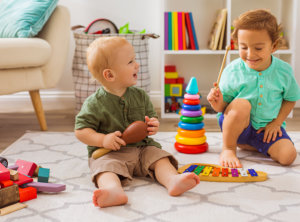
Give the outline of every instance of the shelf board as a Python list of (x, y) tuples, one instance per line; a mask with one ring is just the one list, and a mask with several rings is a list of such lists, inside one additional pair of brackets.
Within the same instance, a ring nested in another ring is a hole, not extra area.
[[(164, 54), (167, 55), (220, 55), (225, 54), (226, 50), (214, 50), (203, 49), (199, 50), (164, 50)], [(288, 49), (286, 50), (278, 50), (273, 54), (291, 54), (293, 53), (292, 50)], [(229, 53), (230, 54), (236, 55), (239, 54), (238, 50), (230, 50)]]
[[(178, 119), (179, 122), (180, 116), (180, 115), (176, 113), (163, 113), (162, 116), (162, 118), (174, 119)], [(205, 114), (204, 116), (204, 120), (205, 118), (208, 119), (212, 119), (217, 118), (217, 116), (216, 118), (217, 114)]]

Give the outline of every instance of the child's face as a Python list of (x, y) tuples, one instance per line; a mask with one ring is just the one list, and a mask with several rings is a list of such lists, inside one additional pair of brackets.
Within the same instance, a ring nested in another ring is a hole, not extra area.
[(115, 73), (116, 77), (116, 81), (123, 87), (127, 87), (135, 85), (137, 82), (137, 76), (139, 69), (139, 64), (136, 62), (134, 48), (129, 43), (120, 47), (116, 53), (116, 56), (113, 65), (112, 69)]
[(271, 38), (266, 30), (238, 30), (238, 36), (239, 54), (243, 61), (252, 69), (258, 71), (262, 71), (266, 69), (270, 66), (271, 62), (271, 55), (276, 49), (275, 44), (273, 44)]

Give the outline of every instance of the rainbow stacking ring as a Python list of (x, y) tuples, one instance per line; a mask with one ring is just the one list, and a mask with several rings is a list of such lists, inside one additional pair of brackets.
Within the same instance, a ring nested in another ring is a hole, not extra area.
[(175, 137), (176, 142), (177, 142), (184, 145), (198, 145), (202, 144), (206, 142), (206, 137), (205, 135), (199, 138), (193, 138), (185, 137), (181, 137), (181, 136), (177, 134)]
[(200, 98), (200, 95), (198, 94), (193, 94), (195, 95), (186, 93), (185, 95), (184, 93), (184, 98), (187, 99), (192, 100), (196, 100)]
[(193, 117), (200, 116), (202, 115), (202, 111), (201, 110), (191, 111), (183, 109), (181, 111), (181, 115), (189, 117)]
[(182, 137), (188, 137), (193, 138), (200, 137), (204, 136), (205, 132), (205, 129), (203, 128), (200, 130), (185, 130), (181, 128), (179, 128), (177, 129), (178, 135), (180, 135)]
[(206, 142), (202, 144), (198, 145), (186, 145), (175, 142), (175, 149), (179, 152), (189, 154), (193, 154), (206, 152), (208, 148), (208, 144)]
[(199, 99), (195, 100), (183, 99), (183, 103), (189, 105), (196, 105), (200, 104), (200, 100)]
[(199, 130), (203, 128), (204, 127), (204, 123), (203, 122), (199, 123), (185, 123), (181, 121), (178, 124), (179, 127), (186, 130)]
[(181, 121), (187, 123), (198, 123), (202, 122), (204, 118), (202, 114), (202, 116), (194, 117), (190, 117), (182, 116), (181, 114), (180, 119)]
[(193, 111), (200, 110), (201, 109), (201, 105), (200, 104), (196, 105), (192, 105), (182, 104), (182, 109)]

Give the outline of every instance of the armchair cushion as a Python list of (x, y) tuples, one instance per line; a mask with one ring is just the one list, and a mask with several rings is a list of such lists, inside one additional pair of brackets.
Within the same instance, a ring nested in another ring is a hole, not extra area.
[(0, 38), (23, 38), (32, 37), (38, 34), (38, 33), (43, 27), (54, 10), (57, 4), (58, 0), (42, 0), (44, 1), (36, 0), (0, 0)]

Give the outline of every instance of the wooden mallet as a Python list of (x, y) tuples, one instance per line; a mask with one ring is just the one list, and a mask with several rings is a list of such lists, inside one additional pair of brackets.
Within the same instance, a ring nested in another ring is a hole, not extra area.
[(226, 50), (222, 63), (218, 78), (217, 80), (216, 87), (217, 89), (219, 86), (219, 82), (223, 71), (225, 66), (227, 56), (229, 49), (230, 51), (230, 47), (229, 44), (226, 48)]

